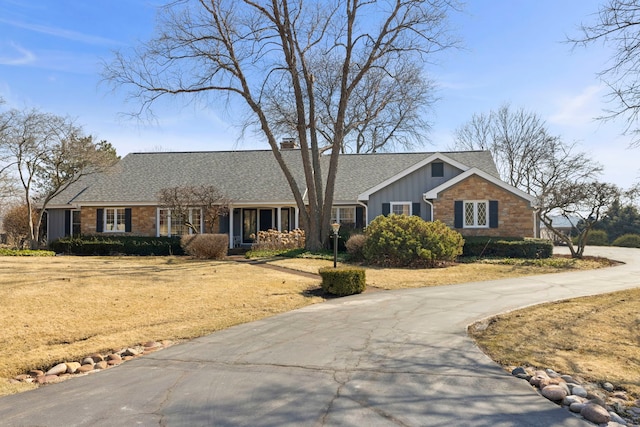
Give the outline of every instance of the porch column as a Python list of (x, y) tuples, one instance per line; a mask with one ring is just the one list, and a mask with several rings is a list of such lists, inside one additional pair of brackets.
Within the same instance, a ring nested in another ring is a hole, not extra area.
[(295, 213), (294, 228), (297, 229), (299, 228), (299, 209), (296, 205), (295, 209)]
[(282, 232), (281, 227), (282, 221), (282, 217), (281, 206), (278, 206), (277, 209), (277, 213), (275, 221), (277, 222), (277, 225), (276, 229), (280, 232)]
[(229, 237), (229, 249), (233, 249), (234, 245), (233, 240), (233, 228), (234, 230), (233, 223), (233, 207), (230, 203), (228, 208), (229, 210), (229, 233), (228, 231)]

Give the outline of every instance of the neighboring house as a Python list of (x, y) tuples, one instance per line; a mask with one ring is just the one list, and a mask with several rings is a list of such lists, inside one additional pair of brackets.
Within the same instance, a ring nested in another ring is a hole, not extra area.
[[(217, 232), (229, 234), (230, 247), (251, 244), (258, 230), (276, 229), (284, 231), (299, 228), (299, 213), (288, 184), (271, 151), (181, 152), (133, 153), (126, 156), (107, 172), (85, 177), (52, 201), (48, 207), (48, 241), (69, 235), (117, 234), (155, 236), (178, 235), (190, 231), (172, 217), (170, 210), (160, 207), (157, 195), (162, 188), (185, 186), (214, 185), (231, 200), (230, 215), (221, 218), (214, 230), (204, 230), (200, 209), (193, 207), (190, 220), (204, 232)], [(379, 215), (393, 213), (419, 216), (428, 221), (439, 219), (466, 236), (510, 236), (533, 237), (539, 234), (533, 197), (501, 181), (490, 153), (486, 151), (463, 152), (352, 154), (341, 155), (336, 180), (332, 219), (346, 226), (362, 228)], [(305, 182), (298, 149), (286, 149), (280, 151), (291, 168), (298, 185), (303, 186)], [(323, 172), (328, 169), (328, 157), (324, 157)], [(300, 190), (306, 196), (305, 187)]]
[[(581, 219), (579, 216), (570, 215), (566, 217), (558, 215), (551, 218), (551, 226), (557, 231), (571, 238), (573, 235), (575, 230)], [(564, 243), (550, 230), (540, 221), (540, 237), (553, 241), (556, 244)]]

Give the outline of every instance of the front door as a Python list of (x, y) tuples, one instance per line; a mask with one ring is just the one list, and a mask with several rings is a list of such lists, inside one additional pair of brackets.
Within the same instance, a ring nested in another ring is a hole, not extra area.
[(243, 226), (242, 239), (243, 243), (250, 244), (254, 242), (257, 236), (257, 209), (243, 209)]

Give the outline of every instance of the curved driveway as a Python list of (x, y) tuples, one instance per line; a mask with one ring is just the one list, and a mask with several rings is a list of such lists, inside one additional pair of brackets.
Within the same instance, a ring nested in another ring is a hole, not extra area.
[(521, 380), (513, 378), (479, 351), (465, 334), (466, 325), (485, 317), (531, 304), (640, 286), (640, 249), (588, 248), (589, 255), (595, 253), (624, 261), (628, 264), (601, 270), (547, 275), (438, 287), (370, 293), (333, 300), (252, 323), (240, 325), (142, 357), (106, 371), (0, 399), (0, 426), (321, 426), (585, 426), (592, 425), (544, 399)]

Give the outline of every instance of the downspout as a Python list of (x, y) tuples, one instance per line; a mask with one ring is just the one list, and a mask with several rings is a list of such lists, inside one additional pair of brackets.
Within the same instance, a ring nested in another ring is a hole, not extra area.
[(423, 201), (429, 205), (430, 209), (430, 221), (432, 222), (434, 221), (433, 214), (434, 210), (433, 203), (426, 198), (426, 193), (423, 193)]

